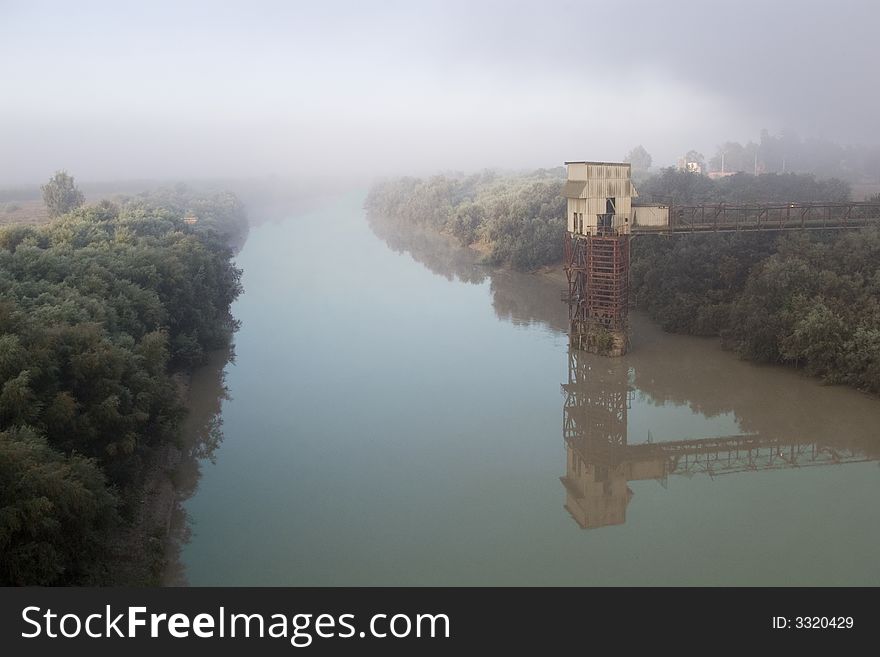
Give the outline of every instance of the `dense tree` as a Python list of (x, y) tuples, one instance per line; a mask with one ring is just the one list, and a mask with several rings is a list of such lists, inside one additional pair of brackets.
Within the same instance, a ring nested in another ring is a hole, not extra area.
[(454, 237), (463, 245), (476, 245), (487, 253), (486, 260), (491, 264), (511, 266), (518, 269), (533, 269), (559, 260), (559, 247), (565, 228), (565, 200), (560, 193), (564, 174), (562, 169), (537, 171), (518, 177), (503, 176), (490, 172), (464, 177), (436, 176), (428, 179), (404, 178), (388, 181), (374, 186), (367, 198), (366, 207), (371, 214), (394, 220), (425, 226)]
[(624, 161), (631, 163), (633, 171), (644, 171), (651, 168), (652, 162), (652, 157), (642, 145), (639, 145), (634, 148), (625, 156)]
[(709, 160), (710, 170), (731, 173), (741, 172), (750, 173), (754, 172), (757, 160), (759, 147), (755, 142), (748, 142), (745, 146), (737, 142), (726, 142), (719, 146), (714, 156)]
[(31, 428), (23, 427), (0, 432), (0, 583), (17, 585), (44, 585), (104, 580), (103, 561), (112, 530), (118, 523), (116, 495), (107, 487), (104, 475), (94, 461), (75, 454), (66, 457), (59, 451), (50, 447), (45, 437), (39, 435)]
[(236, 326), (228, 309), (240, 291), (240, 271), (233, 266), (229, 242), (244, 234), (244, 212), (234, 198), (224, 194), (205, 197), (180, 189), (139, 196), (119, 205), (108, 203), (76, 208), (45, 227), (0, 229), (0, 478), (6, 478), (0, 492), (0, 583), (75, 583), (100, 582), (108, 522), (115, 531), (130, 520), (145, 466), (165, 447), (177, 442), (183, 409), (171, 374), (201, 364), (207, 351), (226, 346)]
[(640, 201), (665, 200), (680, 204), (703, 203), (812, 202), (818, 201), (841, 202), (848, 200), (850, 196), (849, 185), (838, 179), (817, 180), (814, 176), (806, 174), (767, 174), (756, 176), (741, 173), (715, 180), (692, 173), (666, 167), (639, 186)]
[(41, 187), (42, 195), (50, 217), (55, 218), (82, 206), (84, 202), (84, 195), (75, 185), (74, 178), (63, 170), (55, 173), (51, 179)]
[(673, 168), (664, 168), (657, 174), (641, 184), (639, 188), (639, 200), (644, 202), (667, 201), (673, 201), (677, 203), (704, 203), (716, 198), (717, 184), (706, 176)]
[(823, 234), (788, 233), (776, 239), (756, 234), (722, 234), (683, 236), (674, 240), (648, 239), (637, 242), (633, 255), (632, 290), (637, 300), (666, 330), (703, 335), (721, 335), (724, 344), (748, 360), (799, 366), (831, 383), (843, 383), (880, 393), (880, 276), (880, 229), (867, 229), (856, 232)]
[(816, 176), (841, 178), (851, 182), (877, 183), (880, 179), (880, 146), (866, 143), (844, 146), (816, 138), (803, 139), (790, 130), (776, 135), (762, 129), (758, 141), (744, 143), (729, 141), (721, 145), (710, 161), (710, 167), (716, 171), (721, 171), (721, 156), (724, 152), (724, 170), (730, 172), (754, 172), (757, 164), (758, 173), (810, 173)]

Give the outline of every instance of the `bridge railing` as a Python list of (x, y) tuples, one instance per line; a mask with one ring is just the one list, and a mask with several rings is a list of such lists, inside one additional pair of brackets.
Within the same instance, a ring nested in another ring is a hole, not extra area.
[(750, 471), (796, 468), (873, 461), (878, 457), (847, 446), (834, 446), (813, 440), (772, 438), (758, 435), (745, 435), (650, 443), (626, 444), (626, 428), (621, 432), (616, 424), (611, 426), (616, 430), (609, 432), (601, 438), (591, 438), (596, 432), (585, 432), (566, 417), (564, 429), (564, 441), (579, 453), (586, 462), (596, 465), (617, 466), (624, 463), (664, 462), (666, 475), (683, 475), (706, 474), (713, 476)]
[(856, 228), (871, 225), (880, 225), (880, 203), (866, 202), (848, 202), (844, 203), (796, 203), (669, 205), (669, 223), (665, 226), (633, 226), (633, 232), (643, 234), (656, 233), (730, 231), (787, 230)]

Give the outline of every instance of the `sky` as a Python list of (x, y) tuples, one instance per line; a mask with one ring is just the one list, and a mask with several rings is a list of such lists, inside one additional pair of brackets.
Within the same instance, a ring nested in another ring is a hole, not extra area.
[(632, 0), (625, 2), (500, 1), (246, 1), (55, 2), (0, 0), (0, 186), (42, 181), (62, 167), (87, 182), (145, 178), (171, 179), (277, 175), (351, 178), (497, 167), (514, 169), (558, 166), (567, 159), (619, 160), (636, 144), (644, 145), (659, 165), (670, 164), (690, 148), (711, 156), (722, 141), (757, 139), (762, 128), (847, 143), (879, 144), (880, 89), (877, 84), (880, 42), (876, 37), (880, 3), (874, 1)]

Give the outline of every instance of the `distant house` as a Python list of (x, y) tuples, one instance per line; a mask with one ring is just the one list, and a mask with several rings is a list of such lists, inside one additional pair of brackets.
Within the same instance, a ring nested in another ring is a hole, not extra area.
[(694, 161), (688, 160), (684, 157), (678, 159), (678, 169), (682, 171), (686, 171), (691, 173), (702, 174), (703, 172), (703, 167), (701, 163)]

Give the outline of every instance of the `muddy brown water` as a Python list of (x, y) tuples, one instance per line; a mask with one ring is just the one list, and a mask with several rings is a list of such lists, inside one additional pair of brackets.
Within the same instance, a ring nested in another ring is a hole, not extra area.
[(220, 410), (223, 439), (205, 462), (185, 504), (191, 535), (177, 567), (193, 585), (880, 585), (876, 548), (880, 541), (880, 401), (847, 388), (825, 386), (792, 370), (747, 364), (720, 349), (716, 341), (665, 334), (640, 314), (633, 317), (632, 353), (615, 360), (568, 353), (559, 282), (547, 277), (487, 270), (470, 253), (434, 236), (366, 222), (362, 194), (351, 193), (253, 229), (238, 258), (246, 290), (233, 309), (242, 326), (236, 337), (235, 362), (224, 369), (228, 399), (220, 399), (217, 372), (205, 378), (203, 406)]

